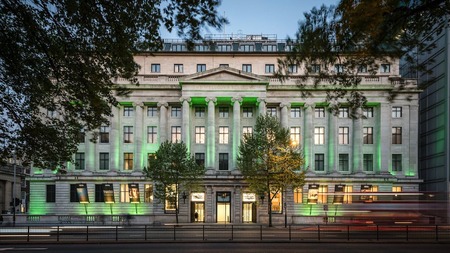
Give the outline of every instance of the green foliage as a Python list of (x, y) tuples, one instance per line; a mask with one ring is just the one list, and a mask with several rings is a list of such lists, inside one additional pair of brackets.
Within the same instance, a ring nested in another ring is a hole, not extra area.
[[(126, 89), (115, 85), (113, 80), (119, 77), (127, 78), (132, 84), (138, 84), (135, 78), (139, 68), (133, 58), (136, 52), (150, 50), (158, 50), (163, 45), (159, 32), (163, 26), (170, 31), (176, 29), (182, 38), (192, 41), (200, 38), (200, 30), (207, 26), (219, 28), (228, 21), (216, 13), (221, 0), (118, 0), (114, 1), (44, 0), (23, 1), (13, 0), (0, 1), (0, 140), (0, 158), (8, 158), (14, 149), (20, 160), (33, 161), (35, 166), (53, 169), (69, 160), (77, 147), (77, 136), (81, 129), (88, 130), (98, 129), (111, 115), (111, 107), (117, 104), (115, 95), (127, 95)], [(47, 115), (47, 110), (55, 112), (56, 117)]]
[[(289, 130), (282, 127), (278, 119), (269, 115), (264, 116), (258, 116), (253, 135), (245, 135), (239, 148), (239, 155), (237, 161), (237, 167), (242, 173), (251, 190), (260, 195), (273, 196), (280, 191), (285, 190), (290, 187), (295, 188), (304, 185), (304, 171), (302, 168), (304, 160), (298, 146), (295, 146), (291, 143)], [(269, 196), (269, 210), (271, 210), (271, 199)]]

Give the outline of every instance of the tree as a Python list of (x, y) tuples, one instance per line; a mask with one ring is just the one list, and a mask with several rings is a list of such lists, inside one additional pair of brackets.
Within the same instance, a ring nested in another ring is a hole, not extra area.
[(32, 161), (36, 167), (55, 169), (70, 160), (77, 148), (79, 131), (89, 131), (98, 129), (102, 124), (107, 124), (111, 111), (111, 107), (117, 105), (116, 96), (127, 95), (126, 88), (114, 85), (114, 79), (120, 77), (128, 79), (132, 85), (139, 85), (135, 78), (140, 67), (134, 62), (133, 55), (140, 51), (155, 51), (163, 46), (159, 31), (162, 26), (171, 31), (176, 28), (179, 36), (191, 42), (200, 39), (201, 29), (210, 26), (219, 29), (228, 21), (216, 13), (221, 0), (120, 0), (112, 1), (98, 0), (90, 1), (68, 0), (5, 0), (0, 3), (0, 161), (4, 161), (14, 149), (21, 161)]
[(195, 161), (194, 157), (191, 157), (187, 150), (186, 146), (183, 142), (179, 143), (174, 143), (166, 141), (161, 144), (154, 156), (149, 160), (150, 167), (143, 169), (148, 177), (155, 182), (155, 189), (154, 196), (158, 199), (163, 200), (174, 207), (176, 215), (176, 221), (178, 224), (178, 198), (181, 190), (188, 191), (197, 187), (199, 182), (206, 171), (203, 166), (198, 165)]
[(272, 226), (272, 201), (275, 196), (290, 187), (293, 189), (304, 185), (304, 172), (302, 168), (304, 161), (298, 145), (291, 142), (289, 130), (282, 127), (278, 119), (269, 115), (258, 117), (255, 127), (255, 132), (251, 135), (245, 135), (239, 148), (239, 155), (237, 161), (237, 168), (241, 171), (244, 178), (249, 185), (250, 189), (260, 195), (267, 196), (268, 202), (269, 226)]
[[(305, 66), (305, 74), (297, 84), (304, 96), (309, 96), (311, 89), (321, 88), (327, 91), (326, 102), (330, 102), (332, 111), (336, 113), (341, 103), (345, 101), (351, 108), (352, 116), (358, 117), (357, 111), (367, 102), (363, 92), (358, 89), (361, 79), (358, 73), (362, 71), (369, 75), (375, 74), (380, 68), (380, 63), (388, 63), (401, 57), (412, 64), (413, 70), (422, 70), (426, 67), (415, 63), (417, 52), (426, 52), (434, 48), (427, 39), (430, 34), (438, 33), (449, 24), (448, 20), (450, 13), (450, 0), (341, 0), (337, 6), (314, 8), (299, 22), (299, 29), (294, 39), (288, 38), (288, 43), (293, 44), (293, 50), (284, 58), (279, 60), (279, 69), (276, 75), (282, 79), (289, 77), (289, 65)], [(403, 89), (403, 85), (393, 85), (389, 99), (394, 99), (397, 92)], [(313, 87), (307, 83), (313, 79)]]

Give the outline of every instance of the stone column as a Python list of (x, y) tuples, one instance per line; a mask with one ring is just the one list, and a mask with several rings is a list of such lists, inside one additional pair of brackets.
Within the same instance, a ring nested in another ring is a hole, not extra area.
[[(363, 134), (362, 129), (362, 121), (361, 117), (358, 117), (353, 119), (352, 139), (352, 155), (350, 160), (353, 161), (351, 168), (351, 173), (360, 172), (363, 170), (362, 165), (363, 156), (362, 149), (363, 142), (362, 138)], [(362, 115), (362, 111), (361, 109), (357, 109), (356, 115)]]
[(336, 126), (336, 124), (337, 116), (330, 112), (331, 113), (326, 113), (327, 117), (327, 126), (325, 131), (326, 133), (326, 137), (327, 155), (326, 159), (325, 172), (331, 173), (336, 171), (338, 166), (339, 161), (338, 158), (337, 146), (336, 144), (338, 136), (338, 130)]
[(190, 152), (191, 143), (190, 140), (190, 106), (191, 98), (189, 97), (183, 97), (179, 99), (182, 103), (182, 140), (185, 144), (188, 152)]
[(304, 111), (304, 123), (302, 141), (302, 147), (304, 151), (305, 164), (305, 168), (312, 168), (312, 166), (311, 166), (314, 161), (313, 136), (314, 138), (314, 107), (315, 105), (311, 103), (312, 104), (305, 104)]
[(110, 170), (114, 170), (118, 171), (120, 170), (121, 150), (123, 145), (121, 142), (122, 138), (120, 129), (121, 123), (120, 105), (116, 106), (118, 107), (113, 106), (112, 109), (112, 116), (110, 126), (110, 140), (109, 138), (110, 146), (110, 162), (109, 164)]
[(162, 143), (168, 140), (167, 135), (168, 130), (167, 119), (168, 107), (168, 103), (158, 103), (157, 106), (158, 106), (160, 111), (159, 126), (159, 142)]
[(233, 132), (232, 145), (231, 164), (231, 168), (232, 170), (236, 169), (237, 161), (237, 157), (239, 153), (239, 146), (241, 138), (241, 117), (240, 106), (242, 102), (242, 98), (240, 97), (234, 97), (236, 98), (232, 98), (233, 112)]
[(282, 103), (280, 104), (281, 110), (281, 125), (283, 128), (287, 128), (289, 124), (288, 123), (288, 114), (289, 116), (288, 110), (290, 106), (290, 104), (288, 103)]
[(258, 107), (259, 110), (258, 111), (259, 115), (265, 115), (266, 113), (266, 107), (265, 98), (259, 98), (257, 99)]
[(378, 114), (379, 120), (378, 119), (379, 124), (377, 128), (377, 136), (376, 141), (374, 144), (382, 148), (377, 148), (377, 153), (374, 157), (374, 172), (378, 172), (378, 170), (383, 174), (390, 174), (389, 169), (389, 162), (392, 158), (391, 153), (391, 148), (390, 150), (392, 140), (391, 119), (392, 116), (391, 111), (391, 106), (387, 103), (382, 103), (380, 106), (380, 110)]
[(88, 171), (95, 171), (96, 165), (96, 149), (96, 145), (91, 140), (94, 136), (95, 135), (91, 132), (89, 132), (86, 134), (87, 138), (85, 141), (85, 148), (86, 146), (85, 153), (85, 170)]
[(207, 105), (208, 109), (207, 116), (207, 134), (206, 145), (207, 143), (206, 150), (206, 158), (205, 167), (208, 169), (214, 169), (215, 167), (215, 104), (217, 100), (216, 98), (206, 98)]
[(143, 138), (144, 134), (143, 123), (143, 112), (144, 104), (141, 102), (137, 103), (132, 103), (135, 108), (136, 113), (135, 114), (135, 130), (134, 141), (135, 153), (134, 160), (135, 164), (134, 169), (136, 171), (142, 171), (143, 167)]

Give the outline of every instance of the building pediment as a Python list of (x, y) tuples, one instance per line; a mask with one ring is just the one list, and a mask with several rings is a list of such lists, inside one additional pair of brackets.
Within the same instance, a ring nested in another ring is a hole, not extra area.
[(252, 73), (244, 72), (240, 70), (228, 67), (220, 67), (212, 69), (206, 71), (193, 74), (185, 77), (180, 80), (180, 84), (201, 83), (222, 82), (231, 83), (229, 82), (246, 83), (268, 83), (268, 79), (266, 77), (257, 75)]

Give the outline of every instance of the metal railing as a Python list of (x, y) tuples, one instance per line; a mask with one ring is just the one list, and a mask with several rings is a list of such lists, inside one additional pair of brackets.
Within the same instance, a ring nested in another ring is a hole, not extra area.
[(125, 226), (121, 225), (109, 226), (80, 225), (32, 226), (0, 227), (0, 243), (8, 243), (27, 242), (31, 243), (44, 242), (48, 243), (57, 242), (114, 242), (137, 241), (145, 242), (158, 241), (262, 241), (325, 242), (350, 241), (371, 242), (421, 242), (425, 243), (440, 242), (450, 243), (450, 225), (341, 225), (337, 224), (329, 225), (313, 225), (309, 224), (297, 225), (290, 225), (286, 227), (268, 227), (264, 225), (202, 224), (172, 224), (170, 225), (139, 225)]

